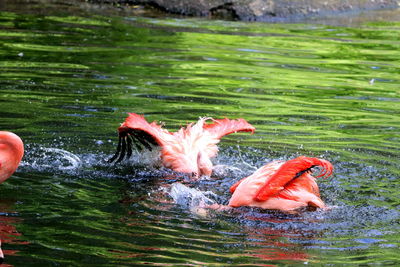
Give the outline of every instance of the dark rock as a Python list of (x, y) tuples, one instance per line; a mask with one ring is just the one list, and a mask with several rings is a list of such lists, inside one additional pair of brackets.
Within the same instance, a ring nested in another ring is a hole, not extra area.
[(214, 18), (231, 19), (249, 21), (287, 21), (299, 19), (312, 16), (316, 17), (320, 16), (331, 15), (340, 13), (388, 8), (398, 8), (400, 0), (90, 0), (93, 2), (104, 2), (124, 4), (144, 5), (153, 7), (168, 13), (193, 16), (206, 16)]

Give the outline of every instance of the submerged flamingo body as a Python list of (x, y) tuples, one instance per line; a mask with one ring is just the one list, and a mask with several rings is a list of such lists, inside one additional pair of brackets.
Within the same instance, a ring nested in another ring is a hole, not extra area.
[(23, 156), (24, 152), (24, 148), (22, 140), (15, 134), (10, 132), (4, 131), (0, 131), (0, 183), (4, 182), (7, 179), (15, 172)]
[[(218, 149), (217, 145), (223, 136), (240, 131), (253, 133), (256, 129), (244, 119), (231, 120), (226, 118), (224, 119), (200, 118), (198, 122), (189, 124), (176, 132), (170, 132), (163, 128), (155, 122), (149, 123), (145, 120), (143, 116), (130, 112), (125, 122), (118, 128), (119, 136), (119, 142), (116, 155), (109, 161), (121, 161), (127, 154), (128, 158), (131, 155), (133, 146), (140, 150), (144, 148), (150, 150), (155, 146), (160, 148), (161, 160), (164, 166), (178, 172), (188, 173), (196, 177), (204, 175), (211, 176), (213, 164), (210, 159), (217, 155)], [(213, 123), (206, 123), (209, 119)]]
[[(315, 179), (323, 176), (327, 177), (332, 174), (333, 168), (330, 162), (322, 159), (301, 156), (295, 159), (284, 162), (280, 161), (274, 161), (262, 167), (251, 175), (239, 181), (230, 188), (232, 195), (228, 205), (232, 207), (248, 206), (269, 209), (285, 211), (292, 211), (304, 207), (308, 207), (325, 208), (325, 203), (321, 200), (318, 186)], [(317, 166), (323, 169), (318, 176), (314, 177), (310, 174), (312, 168)]]

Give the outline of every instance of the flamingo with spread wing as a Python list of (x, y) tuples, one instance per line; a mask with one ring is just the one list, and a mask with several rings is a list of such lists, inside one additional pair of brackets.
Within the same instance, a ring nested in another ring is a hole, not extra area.
[[(148, 123), (143, 116), (131, 112), (125, 121), (118, 129), (119, 135), (119, 142), (116, 153), (110, 160), (110, 162), (123, 160), (125, 156), (130, 157), (134, 146), (139, 150), (143, 149), (147, 149), (151, 150), (154, 146), (161, 148), (161, 160), (164, 166), (178, 172), (189, 173), (196, 179), (203, 175), (210, 176), (212, 172), (213, 165), (210, 159), (217, 155), (218, 149), (217, 145), (222, 137), (229, 134), (239, 132), (249, 132), (254, 133), (255, 128), (244, 119), (231, 120), (226, 118), (224, 119), (200, 118), (198, 122), (189, 124), (184, 128), (172, 133), (163, 128), (155, 122)], [(213, 123), (206, 123), (209, 119)]]
[(24, 152), (24, 148), (22, 140), (15, 134), (10, 132), (4, 131), (0, 131), (0, 183), (4, 182), (7, 179), (15, 172), (23, 156)]
[[(228, 205), (232, 207), (248, 206), (285, 211), (292, 211), (304, 207), (326, 208), (324, 202), (321, 200), (318, 186), (315, 180), (319, 177), (328, 177), (332, 174), (333, 168), (332, 164), (326, 160), (315, 158), (302, 156), (285, 162), (281, 161), (274, 161), (260, 168), (253, 174), (239, 181), (230, 188), (232, 195)], [(310, 173), (314, 167), (320, 167), (322, 172), (315, 178)]]

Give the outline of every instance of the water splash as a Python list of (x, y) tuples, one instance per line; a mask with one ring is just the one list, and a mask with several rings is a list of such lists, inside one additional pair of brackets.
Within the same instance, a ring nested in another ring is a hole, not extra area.
[(29, 149), (25, 156), (24, 160), (20, 163), (22, 168), (31, 168), (40, 171), (55, 171), (53, 170), (65, 171), (78, 170), (82, 165), (82, 161), (79, 156), (63, 149), (55, 148), (43, 147), (41, 146), (33, 149)]
[(203, 192), (194, 188), (190, 188), (181, 183), (175, 183), (171, 185), (170, 195), (176, 204), (183, 206), (192, 210), (199, 208), (204, 208), (208, 206), (216, 203), (215, 199), (218, 197), (216, 194), (210, 191)]

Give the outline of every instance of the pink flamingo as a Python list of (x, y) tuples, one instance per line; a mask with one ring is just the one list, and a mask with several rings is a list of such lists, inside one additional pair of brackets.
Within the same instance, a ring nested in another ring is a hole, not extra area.
[[(18, 136), (13, 133), (5, 131), (0, 131), (0, 183), (4, 182), (7, 179), (14, 173), (18, 166), (23, 156), (24, 152), (24, 148), (22, 140)], [(4, 256), (3, 252), (0, 247), (0, 264), (4, 261)], [(1, 247), (1, 240), (0, 245)]]
[(23, 156), (24, 152), (24, 148), (22, 140), (15, 134), (10, 132), (4, 131), (0, 131), (0, 183), (4, 182), (7, 179), (15, 172)]
[[(153, 146), (161, 147), (161, 160), (164, 166), (178, 172), (189, 173), (196, 179), (203, 175), (210, 176), (212, 172), (213, 165), (210, 159), (217, 155), (218, 149), (217, 145), (223, 136), (240, 131), (254, 133), (255, 128), (244, 119), (231, 120), (226, 118), (217, 120), (210, 118), (200, 118), (197, 123), (191, 123), (178, 131), (172, 133), (164, 129), (155, 122), (149, 123), (145, 120), (143, 116), (131, 112), (125, 121), (118, 129), (119, 135), (119, 142), (116, 154), (109, 160), (119, 162), (126, 156), (131, 157), (133, 144), (139, 149), (145, 148), (151, 150)], [(210, 119), (213, 123), (205, 123)]]
[(1, 244), (2, 244), (0, 239), (0, 263), (1, 265), (4, 261), (4, 254), (1, 248)]
[(322, 169), (320, 174), (316, 177), (328, 176), (332, 175), (333, 167), (331, 163), (322, 159), (302, 156), (285, 162), (279, 161), (274, 161), (262, 167), (249, 176), (235, 183), (230, 189), (232, 195), (230, 200), (228, 206), (233, 207), (248, 206), (285, 211), (292, 211), (304, 207), (325, 208), (325, 203), (320, 199), (319, 189), (314, 177), (310, 173), (312, 168), (317, 166)]

